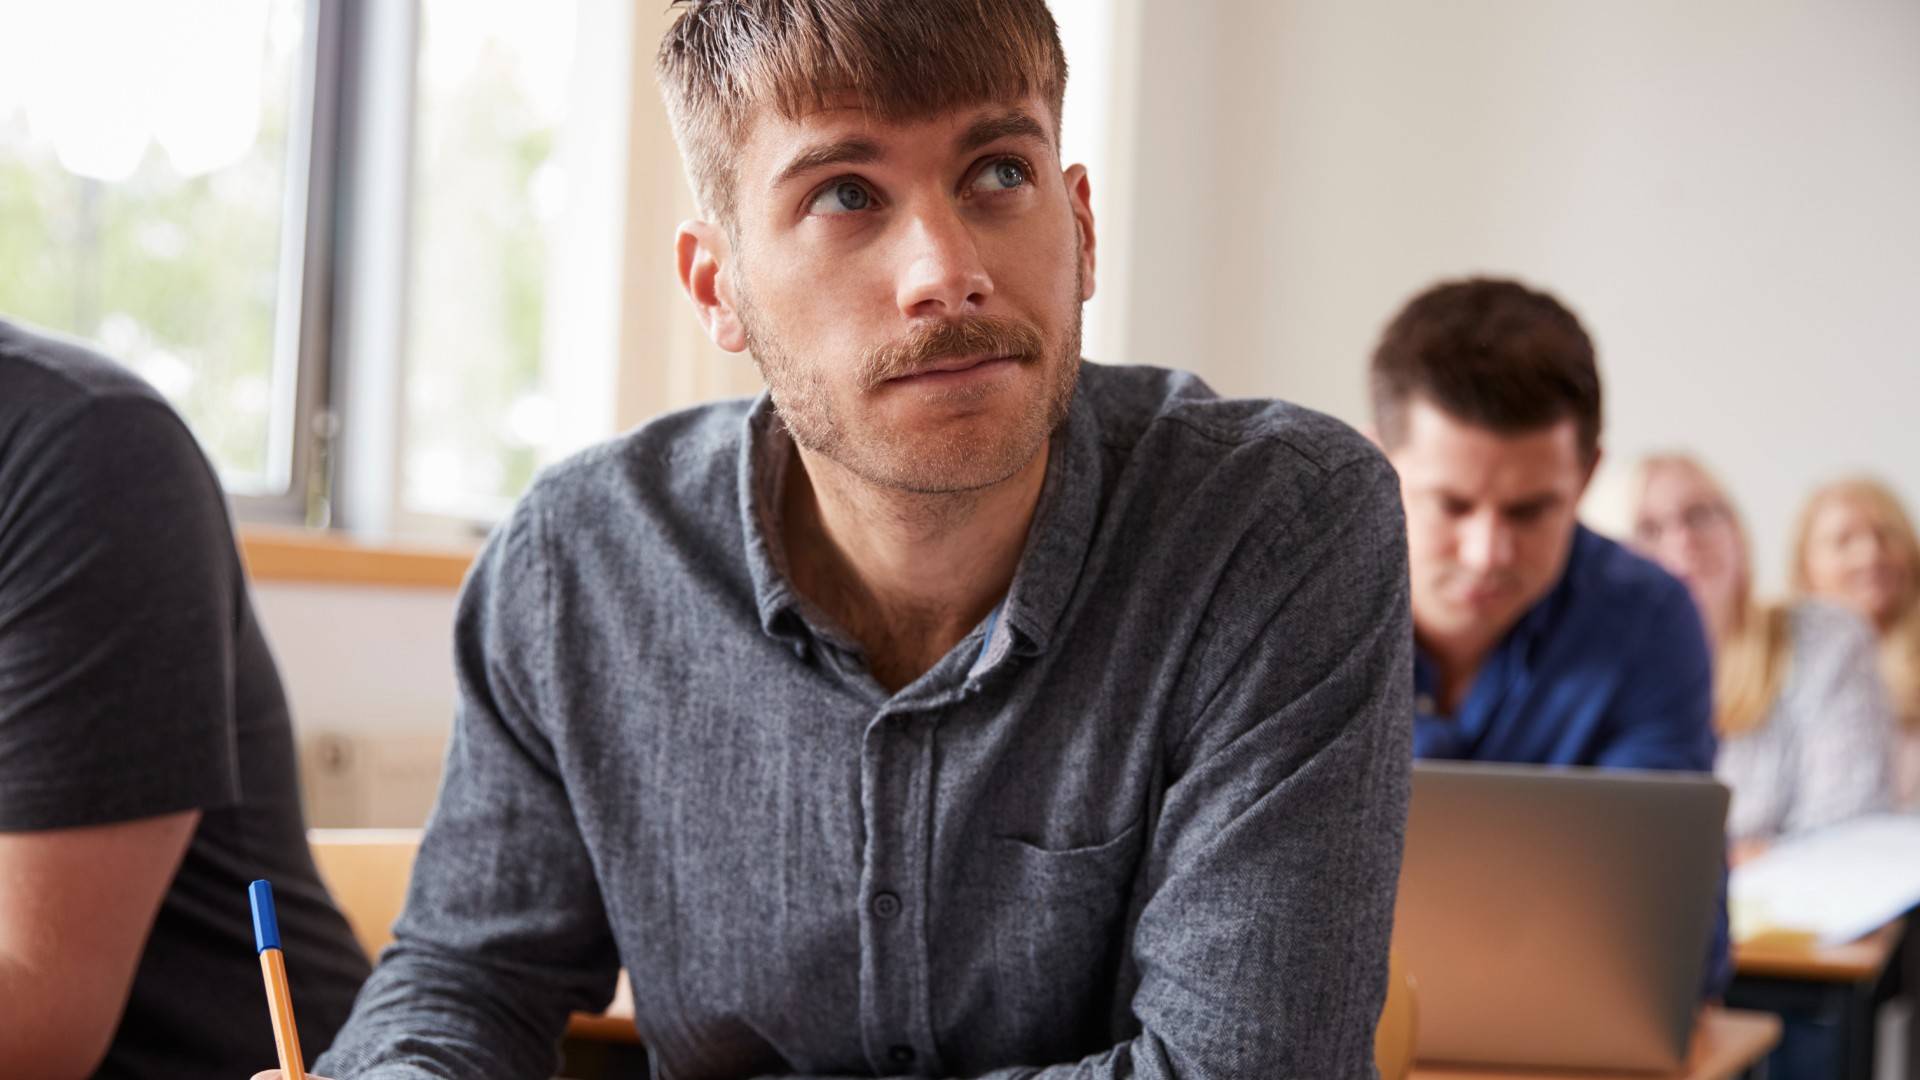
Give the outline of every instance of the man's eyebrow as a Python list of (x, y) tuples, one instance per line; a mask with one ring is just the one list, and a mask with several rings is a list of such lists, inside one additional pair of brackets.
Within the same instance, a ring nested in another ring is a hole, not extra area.
[(968, 126), (955, 141), (956, 153), (965, 154), (1003, 138), (1016, 137), (1027, 138), (1051, 145), (1047, 130), (1027, 113), (1016, 109), (997, 116), (985, 117)]
[(1521, 513), (1533, 511), (1541, 511), (1558, 505), (1565, 501), (1560, 492), (1543, 492), (1509, 501), (1501, 506), (1501, 510), (1506, 513)]
[(769, 187), (777, 188), (796, 177), (812, 170), (834, 165), (871, 163), (885, 156), (879, 144), (869, 139), (856, 137), (812, 146), (801, 152), (777, 173)]

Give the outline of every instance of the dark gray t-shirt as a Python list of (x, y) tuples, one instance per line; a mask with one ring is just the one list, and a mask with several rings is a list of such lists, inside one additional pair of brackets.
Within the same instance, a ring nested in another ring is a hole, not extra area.
[[(204, 815), (154, 922), (100, 1077), (243, 1077), (274, 1064), (275, 1054), (244, 889), (255, 877), (272, 880), (303, 1047), (310, 1059), (330, 1043), (369, 967), (321, 885), (305, 841), (288, 710), (275, 667), (250, 604), (219, 483), (179, 417), (139, 379), (92, 353), (0, 321), (0, 831), (22, 832), (128, 821), (197, 808)], [(101, 885), (113, 882), (113, 868), (102, 866)]]

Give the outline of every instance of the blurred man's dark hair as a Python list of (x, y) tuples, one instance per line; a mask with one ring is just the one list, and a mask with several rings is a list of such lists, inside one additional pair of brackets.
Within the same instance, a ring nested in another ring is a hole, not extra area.
[(1537, 431), (1572, 417), (1583, 454), (1591, 462), (1597, 453), (1602, 414), (1601, 391), (1593, 344), (1575, 315), (1551, 295), (1510, 280), (1476, 278), (1437, 284), (1412, 299), (1388, 325), (1372, 359), (1370, 382), (1375, 427), (1384, 446), (1391, 450), (1405, 439), (1409, 406), (1423, 399), (1457, 420), (1509, 436)]

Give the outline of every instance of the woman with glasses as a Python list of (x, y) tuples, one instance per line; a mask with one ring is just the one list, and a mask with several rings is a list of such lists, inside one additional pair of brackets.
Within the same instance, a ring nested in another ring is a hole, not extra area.
[(1889, 799), (1890, 705), (1878, 672), (1873, 634), (1857, 616), (1840, 607), (1807, 601), (1783, 605), (1762, 602), (1754, 596), (1746, 531), (1721, 487), (1700, 463), (1684, 455), (1661, 455), (1640, 461), (1632, 485), (1634, 545), (1687, 584), (1706, 624), (1715, 659), (1715, 724), (1721, 740), (1715, 772), (1734, 792), (1727, 822), (1736, 861), (1754, 854), (1776, 838), (1821, 827), (1885, 807)]

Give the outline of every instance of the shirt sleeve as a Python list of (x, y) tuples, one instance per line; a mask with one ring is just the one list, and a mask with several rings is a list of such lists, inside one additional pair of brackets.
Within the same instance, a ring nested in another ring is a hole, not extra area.
[[(1172, 778), (1153, 830), (1142, 910), (1130, 958), (1142, 977), (1130, 1006), (1140, 1034), (1075, 1063), (1036, 1062), (986, 1073), (986, 1080), (1210, 1080), (1214, 1078), (1352, 1078), (1374, 1076), (1374, 1032), (1386, 993), (1391, 926), (1403, 844), (1411, 768), (1412, 644), (1404, 522), (1395, 477), (1382, 463), (1367, 462), (1335, 472), (1304, 515), (1257, 549), (1215, 593), (1218, 645), (1191, 662), (1203, 673), (1192, 725), (1170, 756)], [(1247, 605), (1249, 596), (1271, 598), (1267, 605)]]
[(1405, 524), (1395, 475), (1371, 457), (1339, 471), (1243, 577), (1222, 589), (1278, 602), (1204, 706), (1173, 762), (1175, 772), (1150, 851), (1150, 893), (1136, 933), (1135, 960), (1143, 977), (1133, 1005), (1144, 1033), (1101, 1060), (1042, 1073), (1062, 1077), (1356, 1077), (1372, 1075), (1374, 1031), (1387, 986), (1387, 964), (1410, 784), (1413, 674)]
[(440, 792), (418, 854), (395, 940), (360, 994), (347, 1024), (311, 1071), (340, 1080), (419, 1078), (546, 1078), (557, 1069), (556, 1044), (570, 1011), (602, 1008), (613, 994), (619, 959), (595, 876), (559, 774), (552, 743), (538, 719), (552, 672), (546, 562), (540, 550), (539, 504), (531, 496), (491, 538), (463, 589), (454, 627), (459, 701)]
[(1608, 707), (1606, 721), (1607, 741), (1599, 747), (1593, 764), (1601, 767), (1712, 772), (1717, 743), (1712, 726), (1712, 660), (1703, 625), (1686, 588), (1677, 581), (1667, 581), (1637, 632), (1639, 647), (1624, 659), (1622, 683)]
[(222, 492), (191, 434), (164, 403), (143, 395), (92, 397), (11, 429), (0, 446), (0, 830), (33, 830), (90, 825), (230, 805), (239, 795), (234, 720), (235, 639), (244, 595)]
[(1876, 646), (1865, 624), (1848, 613), (1836, 610), (1810, 609), (1796, 614), (1807, 623), (1807, 633), (1796, 635), (1793, 668), (1804, 683), (1792, 702), (1793, 715), (1783, 718), (1791, 727), (1797, 751), (1790, 808), (1782, 828), (1785, 833), (1808, 831), (1886, 808), (1890, 800), (1889, 747), (1893, 740), (1891, 707), (1878, 669)]

